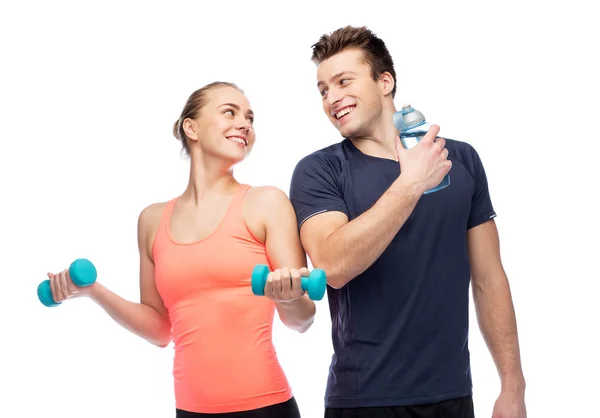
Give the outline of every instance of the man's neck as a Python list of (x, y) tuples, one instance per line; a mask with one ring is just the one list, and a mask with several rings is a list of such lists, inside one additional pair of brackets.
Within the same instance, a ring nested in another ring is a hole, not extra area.
[(374, 157), (391, 159), (397, 161), (397, 155), (395, 145), (397, 137), (399, 133), (393, 122), (393, 114), (396, 108), (392, 106), (383, 110), (379, 118), (373, 120), (369, 135), (358, 137), (349, 138), (356, 147), (363, 153)]

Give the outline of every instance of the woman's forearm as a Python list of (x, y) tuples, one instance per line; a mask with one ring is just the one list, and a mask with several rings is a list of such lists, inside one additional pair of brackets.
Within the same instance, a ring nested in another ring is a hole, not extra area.
[(302, 333), (309, 329), (313, 322), (316, 310), (315, 304), (306, 294), (301, 297), (292, 301), (281, 301), (276, 304), (281, 321), (288, 327)]
[(165, 347), (171, 342), (171, 326), (169, 320), (165, 318), (157, 311), (153, 308), (147, 305), (126, 300), (108, 289), (96, 281), (93, 289), (90, 289), (89, 297), (102, 308), (119, 324), (128, 330), (155, 345), (161, 347)]

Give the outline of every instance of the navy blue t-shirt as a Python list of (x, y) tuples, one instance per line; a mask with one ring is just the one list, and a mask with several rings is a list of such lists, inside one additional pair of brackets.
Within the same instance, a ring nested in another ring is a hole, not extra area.
[[(446, 146), (453, 164), (450, 174), (450, 184), (447, 188), (421, 197), (412, 213), (385, 251), (367, 270), (340, 289), (327, 288), (332, 324), (332, 338), (334, 353), (330, 367), (325, 398), (326, 407), (356, 407), (405, 405), (435, 402), (471, 394), (472, 386), (468, 345), (470, 268), (467, 245), (467, 230), (496, 216), (491, 201), (484, 169), (475, 148), (464, 142), (446, 139)], [(369, 209), (399, 176), (401, 168), (396, 161), (365, 155), (348, 138), (340, 142), (315, 152), (303, 158), (294, 170), (290, 188), (290, 199), (295, 209), (299, 227), (310, 217), (328, 211), (344, 212), (351, 221)]]

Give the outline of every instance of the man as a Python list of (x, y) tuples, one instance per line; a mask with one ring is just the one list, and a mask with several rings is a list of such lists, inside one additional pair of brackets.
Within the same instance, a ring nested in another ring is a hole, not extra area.
[[(524, 400), (525, 382), (521, 367), (516, 323), (509, 285), (499, 254), (499, 240), (484, 168), (475, 149), (463, 142), (437, 137), (439, 126), (433, 125), (418, 146), (409, 150), (403, 149), (393, 122), (396, 77), (393, 62), (384, 42), (366, 28), (345, 27), (323, 36), (313, 47), (312, 59), (317, 65), (317, 82), (325, 113), (342, 135), (343, 140), (304, 157), (295, 168), (289, 194), (296, 211), (302, 242), (314, 266), (326, 270), (334, 349), (325, 398), (325, 417), (474, 417), (468, 343), (469, 284), (471, 280), (479, 325), (498, 369), (502, 389), (494, 408), (494, 417), (523, 418), (527, 415)], [(448, 172), (451, 180), (450, 186), (431, 194), (423, 193), (439, 184)]]

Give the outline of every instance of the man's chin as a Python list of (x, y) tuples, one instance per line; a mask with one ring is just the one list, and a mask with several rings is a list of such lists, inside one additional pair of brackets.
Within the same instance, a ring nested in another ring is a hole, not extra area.
[(337, 128), (341, 135), (345, 138), (349, 138), (355, 136), (357, 132), (357, 129), (349, 126), (338, 126)]
[(352, 114), (352, 119), (351, 119), (340, 125), (335, 126), (344, 138), (353, 138), (359, 136), (363, 134), (364, 127), (357, 115)]

